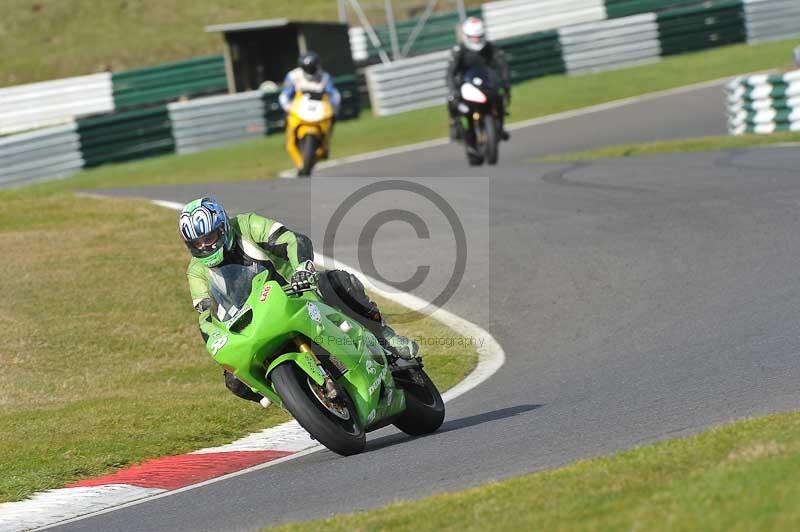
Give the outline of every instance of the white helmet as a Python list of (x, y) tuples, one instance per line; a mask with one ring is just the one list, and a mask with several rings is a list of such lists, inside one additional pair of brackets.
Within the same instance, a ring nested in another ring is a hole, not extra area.
[(486, 43), (485, 28), (482, 20), (476, 17), (469, 17), (464, 22), (462, 26), (462, 43), (469, 49), (475, 51), (480, 51), (485, 47)]

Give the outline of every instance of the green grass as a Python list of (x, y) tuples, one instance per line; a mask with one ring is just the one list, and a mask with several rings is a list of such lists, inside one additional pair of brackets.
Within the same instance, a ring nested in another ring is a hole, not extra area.
[(401, 530), (584, 530), (588, 531), (669, 530), (739, 531), (800, 530), (800, 414), (793, 413), (737, 422), (692, 437), (667, 441), (637, 448), (609, 457), (581, 461), (558, 469), (532, 474), (463, 491), (435, 496), (415, 502), (396, 503), (378, 510), (280, 527), (280, 531), (307, 530), (345, 531)]
[(4, 0), (0, 25), (0, 39), (6, 46), (0, 74), (0, 86), (12, 85), (111, 70), (115, 71), (208, 54), (222, 54), (223, 44), (220, 34), (204, 32), (205, 25), (287, 16), (300, 19), (336, 19), (336, 2), (325, 0), (307, 0), (300, 2), (285, 0), (217, 0), (213, 2), (180, 0)]
[(597, 149), (571, 153), (557, 154), (531, 159), (538, 162), (564, 162), (610, 158), (629, 157), (667, 153), (693, 152), (723, 150), (756, 146), (766, 146), (774, 144), (800, 142), (800, 132), (785, 132), (766, 135), (752, 135), (705, 137), (679, 140), (610, 146)]
[[(7, 251), (3, 264), (3, 297), (7, 304), (0, 307), (0, 327), (6, 334), (0, 354), (0, 434), (0, 502), (20, 499), (36, 491), (62, 486), (69, 481), (102, 474), (154, 457), (221, 444), (288, 419), (283, 410), (273, 407), (267, 410), (232, 396), (223, 385), (222, 373), (203, 348), (189, 296), (184, 272), (189, 258), (176, 230), (176, 213), (139, 200), (87, 198), (67, 193), (33, 193), (29, 191), (0, 192), (0, 246)], [(438, 346), (425, 349), (426, 369), (443, 389), (453, 385), (470, 371), (478, 359), (474, 350)], [(398, 330), (418, 338), (458, 335), (429, 317), (398, 325)], [(380, 301), (388, 314), (401, 311), (394, 305)]]
[[(670, 58), (656, 64), (616, 71), (576, 76), (554, 76), (526, 82), (515, 87), (511, 111), (513, 120), (528, 119), (646, 93), (747, 72), (785, 66), (790, 56), (794, 41), (782, 41), (751, 46), (738, 45)], [(275, 135), (258, 140), (190, 155), (172, 155), (136, 162), (104, 166), (84, 171), (71, 178), (41, 186), (39, 190), (74, 190), (80, 188), (237, 181), (268, 178), (291, 166), (284, 149), (282, 135)], [(332, 157), (340, 157), (442, 137), (446, 134), (446, 113), (443, 106), (379, 118), (366, 112), (360, 120), (338, 123), (332, 142)]]
[[(337, 4), (335, 0), (304, 0), (300, 2), (287, 0), (3, 0), (0, 21), (0, 41), (4, 44), (0, 72), (0, 87), (111, 70), (117, 71), (209, 54), (222, 54), (223, 48), (222, 35), (205, 33), (204, 26), (214, 24), (283, 17), (296, 20), (337, 20)], [(396, 16), (400, 19), (407, 17), (409, 7), (419, 6), (420, 2), (395, 1)], [(373, 24), (383, 21), (383, 3), (366, 11)], [(441, 10), (454, 10), (454, 4), (442, 3)], [(480, 3), (473, 0), (467, 3), (474, 6)]]

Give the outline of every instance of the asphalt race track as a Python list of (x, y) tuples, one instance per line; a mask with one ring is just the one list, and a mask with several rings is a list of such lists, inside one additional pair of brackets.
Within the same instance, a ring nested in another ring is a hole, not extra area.
[[(251, 530), (268, 524), (327, 516), (470, 486), (666, 438), (689, 434), (736, 418), (798, 408), (800, 404), (800, 326), (796, 317), (800, 301), (800, 150), (790, 147), (648, 157), (574, 164), (534, 164), (529, 159), (537, 154), (619, 143), (724, 133), (721, 88), (713, 87), (516, 131), (496, 167), (468, 168), (459, 146), (443, 146), (327, 169), (311, 182), (333, 181), (338, 176), (464, 176), (463, 185), (446, 199), (462, 207), (476, 201), (487, 180), (466, 179), (470, 176), (488, 176), (490, 249), (468, 271), (446, 308), (489, 329), (506, 351), (507, 363), (490, 380), (449, 404), (445, 425), (437, 434), (413, 440), (390, 428), (371, 435), (366, 453), (344, 459), (326, 450), (237, 477), (58, 527), (62, 530)], [(184, 202), (206, 192), (218, 196), (232, 212), (254, 209), (307, 233), (315, 223), (308, 180), (276, 180), (232, 185), (119, 190), (113, 193)], [(388, 229), (380, 249), (394, 258), (378, 265), (388, 278), (405, 278), (419, 244), (413, 232), (399, 224)], [(336, 258), (357, 266), (357, 246), (344, 244)], [(356, 241), (356, 223), (342, 225), (338, 239)], [(466, 213), (465, 226), (481, 220)]]

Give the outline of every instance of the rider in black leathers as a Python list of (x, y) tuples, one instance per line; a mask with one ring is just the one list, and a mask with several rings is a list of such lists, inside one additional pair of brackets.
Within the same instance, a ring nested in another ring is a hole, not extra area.
[(503, 140), (507, 140), (509, 135), (504, 128), (504, 118), (511, 99), (510, 86), (510, 72), (508, 63), (502, 50), (492, 43), (486, 40), (483, 22), (478, 17), (469, 17), (462, 26), (462, 42), (453, 48), (447, 69), (446, 79), (448, 91), (447, 105), (450, 118), (450, 131), (451, 139), (457, 140), (463, 138), (463, 130), (458, 121), (458, 104), (460, 100), (460, 88), (463, 81), (463, 76), (469, 69), (489, 69), (497, 75), (504, 91), (504, 97), (500, 104), (500, 115)]

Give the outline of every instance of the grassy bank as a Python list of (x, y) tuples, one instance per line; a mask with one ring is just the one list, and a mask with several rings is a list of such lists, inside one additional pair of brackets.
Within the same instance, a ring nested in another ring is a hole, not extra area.
[[(576, 76), (555, 76), (526, 82), (515, 87), (511, 120), (523, 120), (652, 92), (752, 71), (785, 66), (790, 57), (794, 41), (782, 41), (751, 46), (738, 45), (669, 58), (659, 63), (616, 71)], [(69, 190), (80, 188), (250, 180), (270, 177), (291, 166), (280, 134), (253, 141), (191, 155), (173, 155), (137, 162), (105, 166), (85, 171), (64, 181), (42, 185), (45, 190)], [(443, 106), (379, 118), (366, 114), (358, 120), (338, 124), (332, 143), (332, 157), (343, 157), (368, 151), (443, 137), (446, 133), (446, 113)]]
[(796, 530), (800, 527), (800, 414), (784, 414), (734, 423), (688, 438), (672, 440), (627, 451), (612, 457), (581, 461), (566, 467), (485, 485), (474, 489), (432, 497), (417, 502), (392, 504), (384, 509), (282, 527), (282, 531), (304, 530), (355, 531), (380, 530), (640, 530), (717, 530), (721, 531)]
[[(333, 0), (305, 0), (301, 2), (285, 0), (120, 0), (3, 0), (0, 21), (0, 39), (4, 44), (3, 60), (0, 64), (0, 87), (4, 86), (93, 73), (111, 69), (116, 71), (209, 54), (222, 54), (223, 44), (220, 34), (209, 34), (203, 30), (206, 25), (283, 17), (296, 20), (337, 20), (337, 3)], [(420, 2), (395, 2), (396, 17), (401, 20), (409, 15), (408, 7), (419, 6)], [(383, 4), (376, 6), (364, 6), (372, 23), (380, 23), (383, 19)], [(454, 10), (453, 3), (442, 3), (442, 10)], [(467, 5), (478, 5), (480, 1), (470, 0)]]
[(10, 47), (0, 68), (0, 86), (12, 85), (111, 70), (121, 70), (202, 55), (222, 53), (223, 45), (221, 35), (204, 32), (205, 25), (288, 16), (303, 20), (336, 18), (336, 3), (328, 0), (308, 0), (300, 3), (287, 0), (219, 0), (215, 1), (157, 0), (96, 1), (90, 0), (5, 0), (0, 28), (0, 39)]
[[(140, 201), (86, 198), (63, 193), (42, 194), (20, 191), (0, 193), (0, 247), (8, 251), (3, 268), (5, 306), (0, 307), (0, 328), (7, 332), (0, 354), (0, 434), (0, 502), (19, 499), (36, 491), (62, 486), (69, 481), (105, 473), (153, 457), (184, 452), (224, 443), (289, 418), (275, 406), (267, 410), (236, 398), (225, 389), (220, 370), (204, 350), (189, 299), (185, 273), (188, 256), (177, 235), (175, 213)], [(442, 389), (453, 385), (475, 365), (476, 352), (433, 345), (426, 349), (426, 367)], [(421, 338), (458, 336), (435, 320), (422, 318), (399, 327), (404, 333)]]
[(707, 137), (668, 141), (621, 145), (605, 147), (600, 149), (554, 155), (533, 159), (538, 162), (570, 162), (570, 161), (639, 156), (667, 153), (676, 153), (710, 151), (772, 145), (784, 143), (800, 143), (800, 132), (787, 132), (767, 135), (751, 135)]

